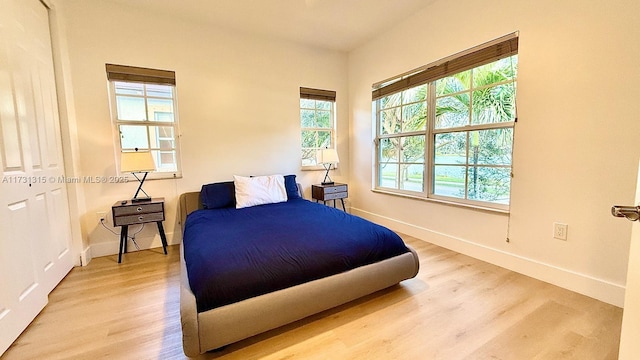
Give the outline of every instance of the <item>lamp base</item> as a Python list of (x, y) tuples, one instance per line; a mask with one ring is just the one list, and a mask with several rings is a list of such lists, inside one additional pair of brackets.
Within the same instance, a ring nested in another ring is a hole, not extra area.
[(333, 185), (334, 183), (334, 181), (329, 181), (325, 182), (321, 182), (322, 185)]
[(131, 201), (132, 203), (147, 202), (151, 201), (153, 199), (150, 197), (142, 197), (138, 198), (132, 198)]

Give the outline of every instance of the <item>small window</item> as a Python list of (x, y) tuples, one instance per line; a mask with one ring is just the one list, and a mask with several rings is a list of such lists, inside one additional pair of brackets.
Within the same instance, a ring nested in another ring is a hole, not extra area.
[(170, 71), (106, 64), (109, 83), (112, 120), (116, 136), (114, 141), (118, 160), (120, 152), (134, 151), (138, 149), (151, 151), (156, 165), (156, 172), (148, 174), (150, 178), (158, 178), (177, 177), (181, 176), (179, 149), (179, 138), (176, 93), (175, 78), (175, 73)]
[(331, 91), (306, 88), (300, 87), (300, 113), (301, 135), (301, 165), (303, 169), (309, 169), (322, 168), (317, 164), (316, 155), (319, 149), (335, 148), (335, 99), (336, 95), (335, 91)]

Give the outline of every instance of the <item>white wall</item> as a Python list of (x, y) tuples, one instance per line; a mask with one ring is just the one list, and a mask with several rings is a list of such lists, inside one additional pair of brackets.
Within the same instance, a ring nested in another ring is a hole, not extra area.
[[(338, 144), (342, 163), (334, 179), (349, 182), (352, 211), (418, 237), (622, 306), (631, 225), (608, 215), (611, 204), (632, 204), (638, 156), (636, 140), (640, 125), (635, 119), (635, 101), (639, 98), (637, 65), (640, 59), (640, 28), (634, 16), (640, 9), (637, 1), (554, 1), (520, 2), (504, 0), (436, 2), (360, 48), (347, 55), (218, 29), (214, 26), (183, 21), (111, 3), (95, 1), (67, 0), (58, 2), (66, 29), (76, 117), (80, 176), (107, 176), (116, 174), (104, 63), (115, 63), (175, 70), (177, 75), (180, 124), (182, 132), (183, 179), (150, 181), (144, 187), (152, 196), (164, 196), (168, 202), (167, 233), (177, 230), (175, 216), (176, 199), (181, 192), (196, 190), (205, 182), (231, 179), (232, 174), (297, 173), (305, 186), (320, 181), (322, 172), (299, 172), (298, 87), (307, 86), (338, 91)], [(514, 31), (520, 31), (518, 102), (519, 120), (516, 130), (511, 215), (507, 215), (372, 193), (372, 149), (371, 84)], [(117, 251), (117, 236), (97, 227), (96, 211), (109, 211), (114, 201), (130, 197), (136, 184), (83, 184), (86, 209), (80, 214), (82, 227), (95, 256)], [(552, 239), (553, 221), (569, 223), (568, 242)], [(143, 246), (159, 245), (153, 226), (143, 232)]]
[[(634, 0), (614, 1), (560, 1), (460, 0), (455, 2), (440, 0), (411, 17), (402, 24), (349, 54), (349, 82), (351, 166), (350, 181), (353, 212), (421, 238), (620, 306), (623, 302), (631, 227), (628, 222), (612, 218), (609, 211), (612, 204), (633, 204), (640, 129), (636, 106), (639, 98), (640, 28), (637, 16), (640, 11), (640, 3)], [(514, 173), (510, 216), (501, 214), (381, 194), (372, 192), (372, 143), (371, 84), (440, 59), (514, 31), (519, 31), (518, 121), (515, 132)], [(569, 224), (568, 241), (552, 239), (552, 224), (557, 221)]]
[[(158, 180), (145, 182), (145, 190), (154, 197), (164, 196), (167, 201), (167, 220), (164, 225), (171, 243), (179, 240), (176, 213), (177, 198), (181, 192), (198, 190), (202, 184), (215, 181), (231, 180), (233, 175), (287, 174), (294, 173), (306, 188), (322, 179), (322, 171), (301, 172), (299, 165), (299, 86), (337, 90), (338, 146), (342, 161), (340, 170), (334, 172), (336, 180), (347, 181), (348, 153), (347, 54), (320, 50), (289, 43), (229, 32), (210, 25), (187, 22), (109, 2), (77, 0), (60, 1), (67, 31), (71, 74), (74, 91), (82, 176), (112, 176), (116, 174), (112, 127), (110, 118), (105, 63), (111, 63), (174, 70), (176, 74), (182, 152), (183, 178), (176, 180)], [(81, 219), (93, 256), (117, 253), (118, 237), (97, 226), (96, 211), (110, 211), (113, 202), (131, 197), (136, 187), (134, 183), (122, 184), (84, 184), (86, 207)], [(149, 226), (139, 237), (142, 247), (159, 246), (155, 226)]]

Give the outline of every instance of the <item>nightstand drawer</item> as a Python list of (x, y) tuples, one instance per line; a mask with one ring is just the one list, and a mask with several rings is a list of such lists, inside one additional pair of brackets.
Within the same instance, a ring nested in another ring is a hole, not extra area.
[(339, 185), (335, 186), (328, 186), (324, 188), (324, 193), (328, 195), (329, 194), (347, 192), (347, 185)]
[(163, 203), (151, 203), (149, 204), (140, 204), (128, 206), (114, 207), (113, 210), (113, 216), (120, 216), (127, 215), (148, 213), (161, 212), (163, 211)]
[(146, 223), (151, 222), (164, 221), (164, 212), (158, 212), (156, 213), (148, 213), (132, 215), (122, 216), (118, 216), (114, 217), (114, 225), (117, 226), (137, 224)]
[(327, 201), (333, 200), (333, 204), (335, 208), (336, 200), (340, 200), (341, 205), (342, 203), (343, 210), (345, 210), (344, 199), (348, 197), (348, 185), (341, 183), (335, 183), (333, 184), (320, 184), (312, 185), (312, 198), (317, 201), (322, 201), (326, 204)]
[(333, 193), (329, 193), (325, 191), (324, 199), (325, 201), (330, 200), (346, 198), (348, 197), (348, 193), (346, 192)]

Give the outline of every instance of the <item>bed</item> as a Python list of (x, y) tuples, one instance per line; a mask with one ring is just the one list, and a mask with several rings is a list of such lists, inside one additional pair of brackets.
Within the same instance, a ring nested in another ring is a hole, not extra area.
[(419, 268), (418, 257), (414, 250), (406, 246), (396, 234), (385, 228), (339, 210), (303, 199), (294, 175), (285, 176), (286, 196), (284, 201), (240, 207), (242, 197), (239, 182), (224, 182), (204, 185), (200, 192), (190, 192), (181, 195), (179, 201), (180, 220), (183, 228), (183, 240), (181, 246), (181, 277), (180, 306), (184, 353), (191, 357), (284, 325), (383, 289), (415, 276)]

